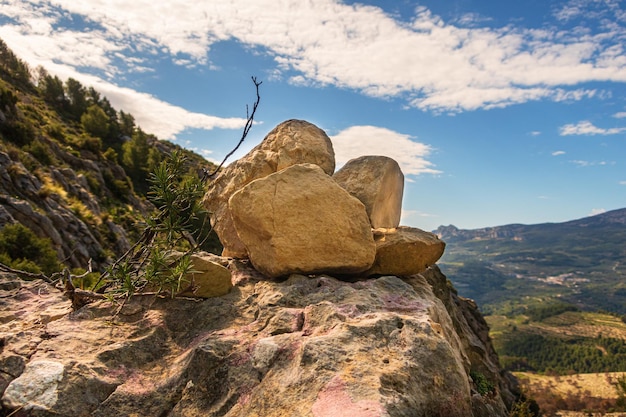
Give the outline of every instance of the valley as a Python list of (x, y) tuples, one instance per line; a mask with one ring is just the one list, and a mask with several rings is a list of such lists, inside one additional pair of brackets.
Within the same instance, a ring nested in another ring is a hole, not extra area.
[(442, 226), (436, 232), (448, 245), (439, 265), (461, 295), (476, 301), (490, 327), (490, 335), (503, 367), (516, 375), (526, 395), (536, 401), (545, 415), (556, 415), (563, 410), (578, 412), (585, 410), (605, 413), (624, 408), (624, 398), (618, 395), (617, 380), (626, 379), (626, 229), (626, 208), (568, 222), (533, 225), (510, 225), (474, 230), (462, 230), (452, 226)]

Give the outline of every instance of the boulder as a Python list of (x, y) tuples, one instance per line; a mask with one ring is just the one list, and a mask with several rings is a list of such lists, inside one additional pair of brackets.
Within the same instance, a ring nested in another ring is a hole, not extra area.
[(316, 164), (322, 168), (327, 174), (332, 175), (335, 168), (334, 153), (331, 142), (326, 133), (314, 125), (305, 121), (297, 120), (288, 120), (275, 127), (264, 139), (260, 144), (253, 149), (245, 156), (224, 168), (219, 175), (209, 185), (203, 201), (204, 205), (211, 214), (211, 222), (224, 248), (223, 256), (242, 257), (247, 257), (247, 252), (236, 232), (228, 205), (228, 201), (233, 194), (252, 181), (266, 176), (295, 164), (306, 163)]
[(365, 206), (373, 228), (394, 228), (399, 226), (401, 214), (404, 180), (404, 176), (398, 164), (394, 159), (383, 156), (362, 156), (349, 161), (337, 172), (333, 176), (336, 182), (351, 194), (359, 199)]
[(231, 280), (231, 274), (228, 269), (213, 260), (211, 254), (192, 254), (191, 259), (193, 272), (189, 273), (187, 279), (192, 285), (193, 289), (180, 294), (182, 296), (190, 296), (202, 298), (207, 298), (223, 296), (229, 292), (233, 286)]
[(445, 243), (432, 233), (427, 232), (420, 229), (403, 226), (395, 229), (374, 229), (374, 237), (376, 244), (376, 258), (372, 267), (365, 274), (369, 276), (376, 275), (390, 275), (407, 276), (421, 273), (436, 262), (444, 254)]
[(231, 196), (229, 206), (236, 231), (247, 249), (250, 260), (256, 269), (270, 277), (275, 277), (296, 273), (310, 274), (320, 272), (355, 274), (366, 270), (374, 263), (375, 246), (369, 221), (363, 204), (338, 185), (319, 166), (311, 164), (298, 164), (252, 182)]
[[(123, 306), (102, 299), (71, 313), (63, 292), (41, 281), (24, 281), (0, 276), (0, 316), (13, 314), (0, 320), (0, 332), (5, 346), (0, 350), (2, 411), (10, 415), (96, 417), (119, 416), (151, 417), (248, 416), (276, 417), (281, 416), (390, 416), (506, 417), (514, 399), (506, 373), (500, 370), (488, 336), (488, 328), (474, 304), (458, 296), (436, 266), (419, 275), (403, 278), (389, 276), (350, 283), (325, 275), (313, 277), (295, 274), (285, 281), (267, 280), (243, 261), (229, 261), (236, 287), (224, 296), (201, 301), (144, 296), (130, 298)], [(478, 394), (470, 373), (480, 371), (497, 389), (488, 395)], [(61, 306), (66, 314), (56, 314)]]

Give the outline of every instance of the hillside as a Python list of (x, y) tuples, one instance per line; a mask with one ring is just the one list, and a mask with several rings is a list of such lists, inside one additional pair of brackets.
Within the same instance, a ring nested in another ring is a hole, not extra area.
[[(202, 168), (211, 169), (212, 165), (201, 157), (172, 143), (160, 140), (137, 126), (132, 115), (113, 108), (105, 96), (73, 79), (61, 80), (48, 74), (44, 68), (31, 69), (12, 53), (0, 39), (0, 237), (0, 262), (32, 271), (49, 273), (64, 266), (85, 270), (91, 261), (94, 270), (101, 270), (130, 248), (142, 230), (146, 217), (155, 209), (148, 199), (150, 172), (175, 149), (184, 153), (188, 162), (188, 170), (195, 173)], [(48, 258), (45, 246), (53, 246), (57, 262)], [(205, 249), (220, 245), (215, 239)]]
[(626, 315), (626, 209), (619, 209), (594, 216), (568, 222), (531, 225), (516, 224), (473, 230), (460, 230), (453, 226), (442, 226), (435, 232), (447, 243), (446, 252), (440, 262), (441, 269), (451, 278), (461, 295), (475, 299), (484, 313), (518, 313), (535, 304), (550, 302), (556, 300), (572, 304), (582, 310), (591, 311), (604, 310), (618, 314)]

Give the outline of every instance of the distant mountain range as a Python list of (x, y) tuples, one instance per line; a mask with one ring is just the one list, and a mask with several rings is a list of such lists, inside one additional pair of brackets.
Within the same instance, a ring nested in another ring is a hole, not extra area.
[(446, 251), (440, 262), (441, 268), (456, 286), (460, 295), (475, 299), (484, 312), (514, 312), (532, 305), (556, 300), (573, 304), (584, 310), (604, 310), (621, 314), (626, 314), (626, 208), (567, 222), (530, 225), (515, 224), (471, 230), (464, 230), (451, 226), (441, 226), (435, 231), (447, 244)]

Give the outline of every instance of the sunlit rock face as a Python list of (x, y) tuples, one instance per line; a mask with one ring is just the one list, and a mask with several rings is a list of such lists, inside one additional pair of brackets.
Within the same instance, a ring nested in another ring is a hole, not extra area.
[(324, 131), (309, 122), (298, 120), (289, 120), (280, 124), (269, 133), (260, 144), (250, 151), (247, 155), (227, 166), (215, 179), (210, 181), (203, 203), (211, 214), (212, 224), (224, 247), (224, 255), (233, 257), (244, 258), (248, 255), (246, 248), (239, 238), (234, 226), (231, 213), (227, 202), (233, 194), (254, 180), (262, 178), (295, 164), (308, 163), (317, 165), (330, 176), (335, 170), (335, 159), (331, 141)]
[(404, 176), (397, 162), (391, 158), (383, 156), (363, 156), (349, 161), (338, 171), (333, 176), (334, 180), (351, 194), (358, 198), (365, 206), (372, 228), (397, 228), (400, 223), (404, 185)]
[[(500, 369), (488, 336), (488, 328), (475, 304), (458, 296), (436, 266), (411, 277), (388, 276), (348, 283), (328, 275), (307, 276), (293, 273), (287, 280), (270, 280), (244, 261), (216, 257), (232, 274), (233, 288), (223, 296), (199, 300), (137, 295), (121, 306), (102, 299), (73, 312), (63, 293), (47, 283), (22, 281), (11, 275), (0, 276), (1, 334), (4, 345), (0, 353), (0, 392), (5, 413), (34, 416), (82, 416), (192, 417), (221, 415), (230, 417), (278, 416), (410, 416), (493, 417), (506, 416), (514, 398), (509, 381)], [(494, 391), (482, 396), (469, 375), (479, 373), (494, 385)]]
[(319, 166), (310, 164), (298, 164), (252, 182), (233, 195), (228, 203), (235, 228), (249, 255), (250, 260), (256, 269), (270, 277), (277, 277), (295, 273), (360, 273), (373, 265), (376, 250), (367, 214), (364, 205), (338, 185)]

